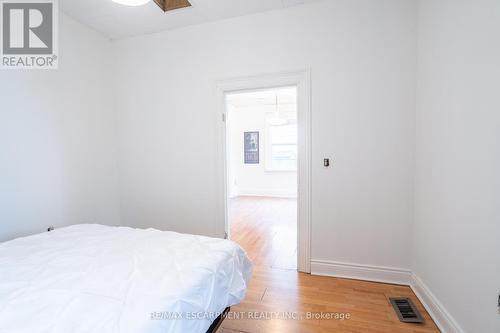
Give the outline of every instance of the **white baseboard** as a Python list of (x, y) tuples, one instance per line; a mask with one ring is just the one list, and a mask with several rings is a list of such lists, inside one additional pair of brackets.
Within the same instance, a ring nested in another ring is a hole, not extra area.
[(410, 270), (388, 267), (375, 266), (320, 260), (311, 260), (311, 274), (316, 275), (328, 276), (386, 283), (405, 285), (410, 286), (414, 292), (434, 321), (442, 333), (465, 333), (463, 329), (459, 326), (457, 322), (439, 301), (421, 279)]
[(297, 193), (296, 189), (270, 189), (248, 188), (242, 188), (238, 187), (237, 192), (236, 191), (237, 196), (248, 196), (271, 197), (293, 198), (297, 198)]
[(460, 327), (456, 321), (439, 301), (436, 297), (419, 277), (413, 273), (411, 279), (411, 287), (414, 292), (426, 309), (442, 333), (464, 333), (464, 330)]
[(330, 276), (342, 278), (356, 279), (370, 281), (404, 285), (410, 285), (411, 279), (411, 270), (388, 267), (364, 265), (320, 260), (311, 260), (311, 274), (316, 275)]

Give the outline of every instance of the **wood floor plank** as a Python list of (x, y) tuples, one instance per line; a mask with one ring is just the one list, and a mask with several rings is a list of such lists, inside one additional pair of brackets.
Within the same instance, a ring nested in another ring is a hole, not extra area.
[[(238, 243), (246, 250), (254, 265), (253, 277), (245, 300), (231, 310), (235, 317), (228, 317), (222, 324), (220, 333), (337, 333), (433, 333), (440, 332), (427, 312), (409, 287), (397, 285), (310, 275), (296, 272), (295, 267), (290, 267), (290, 262), (295, 262), (296, 254), (296, 242), (290, 241), (296, 238), (296, 199), (290, 199), (247, 197), (240, 197), (232, 200), (230, 206), (231, 238)], [(389, 301), (389, 297), (409, 297), (423, 314), (425, 324), (406, 324), (399, 321)], [(296, 313), (300, 315), (295, 319), (272, 318), (259, 320), (249, 317), (249, 313)], [(349, 319), (310, 318), (306, 315), (339, 314), (350, 315)], [(236, 317), (238, 313), (243, 315)]]

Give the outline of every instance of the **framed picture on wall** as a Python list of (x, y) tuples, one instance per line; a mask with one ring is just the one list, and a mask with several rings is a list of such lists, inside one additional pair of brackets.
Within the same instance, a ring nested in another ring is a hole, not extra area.
[(244, 132), (244, 164), (259, 164), (259, 132)]

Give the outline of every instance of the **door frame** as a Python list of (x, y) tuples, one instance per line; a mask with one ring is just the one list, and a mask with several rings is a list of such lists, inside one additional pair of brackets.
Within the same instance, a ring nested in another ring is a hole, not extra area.
[(227, 112), (226, 107), (226, 94), (239, 91), (258, 90), (280, 87), (291, 86), (297, 86), (298, 108), (297, 112), (298, 122), (298, 166), (297, 173), (298, 177), (297, 216), (297, 261), (298, 271), (310, 273), (311, 269), (311, 159), (311, 112), (312, 106), (311, 101), (311, 73), (310, 69), (296, 71), (243, 77), (220, 80), (216, 82), (216, 95), (217, 99), (216, 116), (217, 151), (216, 168), (217, 172), (216, 181), (217, 213), (214, 232), (216, 237), (227, 238), (229, 222), (228, 215), (228, 193), (226, 143), (227, 138), (226, 127)]

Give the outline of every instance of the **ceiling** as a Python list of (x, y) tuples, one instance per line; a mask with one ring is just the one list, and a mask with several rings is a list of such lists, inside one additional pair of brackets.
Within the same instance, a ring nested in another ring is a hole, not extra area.
[(61, 0), (60, 4), (62, 11), (82, 23), (102, 33), (112, 39), (116, 39), (158, 32), (201, 23), (277, 9), (298, 5), (317, 0), (190, 0), (192, 7), (177, 10), (165, 13), (152, 1), (145, 5), (136, 7), (123, 6), (110, 0)]
[(256, 91), (229, 93), (226, 98), (227, 103), (238, 108), (245, 107), (270, 106), (275, 107), (277, 102), (279, 106), (284, 106), (288, 105), (292, 106), (296, 106), (297, 102), (297, 87), (285, 87), (281, 88), (276, 88)]

